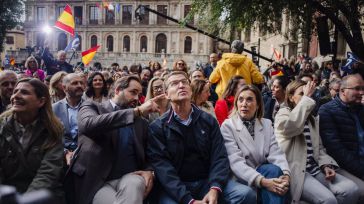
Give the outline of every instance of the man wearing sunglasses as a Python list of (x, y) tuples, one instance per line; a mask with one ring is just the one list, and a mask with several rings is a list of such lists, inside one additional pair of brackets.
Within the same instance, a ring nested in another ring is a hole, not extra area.
[(339, 94), (331, 101), (321, 106), (319, 110), (320, 122), (320, 133), (323, 143), (326, 148), (328, 153), (337, 161), (341, 168), (337, 171), (342, 175), (354, 181), (358, 186), (361, 193), (359, 203), (364, 203), (364, 106), (361, 102), (364, 94), (364, 81), (360, 74), (355, 74), (346, 76), (342, 79)]

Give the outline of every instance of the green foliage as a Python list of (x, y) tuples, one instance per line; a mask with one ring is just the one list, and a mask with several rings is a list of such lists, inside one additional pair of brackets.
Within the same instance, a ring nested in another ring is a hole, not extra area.
[(260, 28), (269, 32), (280, 32), (280, 26), (275, 26), (277, 22), (282, 22), (281, 17), (283, 12), (287, 12), (293, 25), (291, 32), (296, 33), (299, 28), (304, 37), (309, 38), (311, 34), (313, 17), (319, 13), (327, 16), (336, 27), (343, 35), (349, 46), (360, 58), (364, 60), (364, 44), (359, 20), (362, 19), (364, 12), (364, 0), (192, 0), (195, 14), (200, 15), (200, 19), (210, 23), (211, 27), (218, 30), (223, 30), (228, 27), (231, 29), (254, 29), (254, 26), (259, 25)]
[(24, 0), (2, 0), (2, 2), (0, 5), (0, 53), (3, 49), (3, 45), (6, 33), (6, 31), (12, 29), (18, 25), (21, 24), (21, 15), (23, 14), (24, 8)]

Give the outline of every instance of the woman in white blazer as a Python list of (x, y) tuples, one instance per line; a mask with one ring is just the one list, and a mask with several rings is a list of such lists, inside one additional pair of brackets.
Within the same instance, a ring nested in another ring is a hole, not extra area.
[(338, 168), (338, 164), (327, 154), (322, 144), (319, 134), (319, 126), (318, 119), (311, 114), (315, 106), (315, 101), (309, 97), (315, 92), (315, 86), (313, 82), (305, 82), (298, 80), (290, 83), (286, 89), (286, 102), (285, 106), (279, 110), (276, 116), (274, 125), (276, 138), (279, 145), (285, 153), (292, 173), (291, 190), (292, 203), (299, 203), (300, 200), (312, 203), (323, 203), (327, 204), (346, 203), (356, 203), (358, 198), (358, 188), (355, 183), (341, 175), (337, 174), (334, 170)]
[(226, 120), (221, 126), (221, 130), (225, 143), (232, 171), (237, 180), (258, 190), (260, 198), (263, 204), (272, 203), (279, 204), (285, 202), (285, 196), (289, 188), (290, 178), (290, 172), (287, 161), (284, 154), (278, 146), (274, 136), (272, 124), (270, 120), (262, 118), (264, 109), (262, 97), (259, 89), (251, 85), (245, 85), (236, 93), (234, 101), (234, 108), (230, 118)]

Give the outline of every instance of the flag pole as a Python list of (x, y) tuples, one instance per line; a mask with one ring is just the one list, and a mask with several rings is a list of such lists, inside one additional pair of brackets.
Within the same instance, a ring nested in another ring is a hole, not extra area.
[(73, 52), (70, 59), (68, 63), (70, 64), (75, 54), (76, 50), (75, 49), (73, 49), (72, 48)]

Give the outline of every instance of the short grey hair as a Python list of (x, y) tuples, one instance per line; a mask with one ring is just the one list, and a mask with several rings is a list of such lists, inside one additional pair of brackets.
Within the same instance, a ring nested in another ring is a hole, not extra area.
[(67, 53), (63, 50), (59, 50), (61, 51), (58, 51), (57, 55), (57, 59), (59, 59), (61, 55), (65, 54)]
[(231, 52), (234, 53), (241, 54), (244, 50), (244, 43), (242, 41), (238, 40), (234, 40), (231, 44)]
[(77, 77), (81, 77), (79, 74), (75, 73), (70, 73), (66, 75), (65, 75), (62, 80), (62, 85), (66, 86), (66, 85), (70, 83), (73, 78)]
[(17, 76), (16, 72), (15, 72), (11, 70), (5, 70), (1, 72), (0, 73), (0, 80), (3, 80), (5, 77), (13, 75), (13, 77), (14, 75), (16, 79), (17, 77)]
[(332, 89), (336, 84), (340, 84), (338, 85), (341, 86), (341, 79), (333, 79), (329, 84), (329, 89)]

